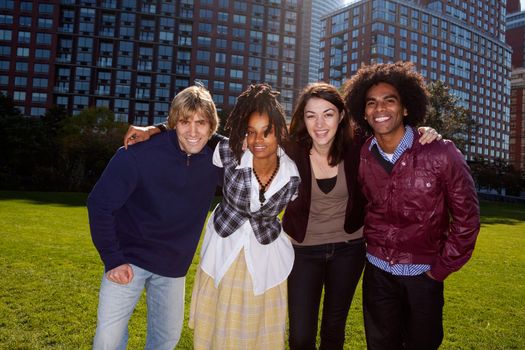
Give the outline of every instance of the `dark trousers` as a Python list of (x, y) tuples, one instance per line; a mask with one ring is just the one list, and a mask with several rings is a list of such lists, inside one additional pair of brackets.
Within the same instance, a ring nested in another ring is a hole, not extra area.
[(365, 256), (365, 245), (362, 239), (352, 241), (311, 246), (294, 246), (295, 254), (294, 266), (288, 280), (289, 334), (289, 341), (290, 349), (304, 350), (315, 349), (321, 296), (324, 286), (324, 293), (323, 310), (321, 324), (321, 344), (320, 349), (328, 349), (332, 350), (343, 349), (345, 334), (346, 321), (353, 296), (364, 266)]
[(367, 262), (363, 279), (363, 309), (367, 348), (373, 350), (396, 350), (403, 349), (418, 350), (437, 349), (443, 340), (442, 312), (444, 303), (443, 288), (443, 282), (439, 282), (428, 277), (425, 273), (417, 276), (394, 276), (382, 270)]

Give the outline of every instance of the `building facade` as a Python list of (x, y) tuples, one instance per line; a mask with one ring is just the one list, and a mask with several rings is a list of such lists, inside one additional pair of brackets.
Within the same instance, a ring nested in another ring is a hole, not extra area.
[(201, 0), (66, 0), (26, 1), (0, 0), (0, 91), (14, 98), (17, 105), (25, 115), (40, 116), (53, 105), (64, 106), (72, 115), (89, 106), (105, 106), (114, 111), (118, 120), (140, 124), (146, 124), (166, 120), (172, 96), (187, 86), (200, 82), (209, 89), (219, 109), (227, 110), (233, 106), (238, 95), (252, 83), (266, 81), (281, 93), (281, 101), (287, 112), (291, 115), (295, 97), (301, 87), (302, 53), (301, 49), (303, 12), (300, 0)]
[(525, 171), (525, 100), (525, 67), (521, 67), (512, 69), (511, 90), (511, 113), (509, 161), (516, 169)]
[(301, 42), (303, 57), (309, 56), (308, 60), (303, 62), (302, 67), (302, 72), (301, 76), (302, 82), (301, 86), (305, 86), (309, 83), (316, 82), (318, 81), (318, 71), (321, 64), (319, 48), (320, 48), (321, 18), (322, 17), (327, 14), (343, 7), (347, 1), (343, 0), (303, 0), (303, 9), (312, 9), (304, 11), (302, 19), (303, 23), (302, 27), (304, 31), (302, 36), (303, 40)]
[(511, 115), (510, 120), (510, 139), (509, 162), (517, 169), (525, 170), (525, 49), (525, 12), (521, 12), (520, 4), (518, 0), (510, 0), (507, 5), (509, 10), (507, 18), (506, 37), (507, 44), (511, 46), (512, 50), (511, 94), (510, 107)]
[(323, 64), (319, 71), (319, 79), (339, 86), (363, 64), (400, 61), (412, 61), (428, 82), (442, 80), (450, 87), (450, 91), (460, 99), (462, 105), (470, 111), (472, 117), (479, 125), (478, 132), (469, 135), (470, 145), (466, 152), (467, 159), (472, 160), (478, 157), (488, 160), (509, 160), (510, 115), (510, 87), (511, 49), (505, 42), (505, 1), (500, 0), (444, 1), (433, 1), (361, 0), (323, 17), (322, 22), (321, 45), (320, 52)]

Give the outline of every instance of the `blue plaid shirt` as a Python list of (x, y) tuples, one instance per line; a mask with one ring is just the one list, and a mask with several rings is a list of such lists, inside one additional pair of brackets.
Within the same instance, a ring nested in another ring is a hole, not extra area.
[[(368, 253), (367, 254), (367, 260), (373, 265), (384, 271), (397, 276), (413, 276), (418, 275), (430, 270), (431, 266), (427, 264), (394, 264), (392, 265), (386, 261), (378, 258)], [(391, 161), (386, 153), (382, 150), (375, 137), (373, 139), (368, 150), (371, 150), (374, 145), (376, 145), (379, 152), (384, 159), (393, 164), (398, 160), (405, 151), (411, 148), (414, 140), (414, 132), (410, 126), (405, 126), (405, 133), (394, 152)]]

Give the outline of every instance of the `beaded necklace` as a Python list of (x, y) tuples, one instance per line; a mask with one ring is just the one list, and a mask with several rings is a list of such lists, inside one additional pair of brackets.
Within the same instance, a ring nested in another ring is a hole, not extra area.
[(252, 168), (254, 174), (260, 186), (259, 193), (259, 199), (261, 206), (262, 206), (266, 199), (264, 194), (266, 190), (266, 189), (274, 178), (277, 173), (279, 169), (280, 162), (279, 161), (279, 156), (277, 159), (277, 165), (268, 181), (263, 185), (257, 174), (255, 170), (255, 168)]

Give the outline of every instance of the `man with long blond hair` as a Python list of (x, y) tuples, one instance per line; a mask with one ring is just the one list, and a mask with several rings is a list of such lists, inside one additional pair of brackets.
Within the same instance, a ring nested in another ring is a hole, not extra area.
[(90, 194), (87, 202), (92, 239), (106, 268), (100, 289), (97, 327), (93, 349), (120, 349), (126, 347), (128, 321), (144, 289), (147, 295), (148, 322), (146, 348), (158, 350), (173, 349), (179, 340), (183, 322), (185, 276), (194, 255), (203, 225), (221, 173), (212, 163), (212, 154), (219, 137), (215, 135), (218, 124), (217, 110), (209, 93), (204, 87), (192, 86), (180, 92), (173, 100), (168, 119), (168, 131), (149, 142), (118, 150)]

